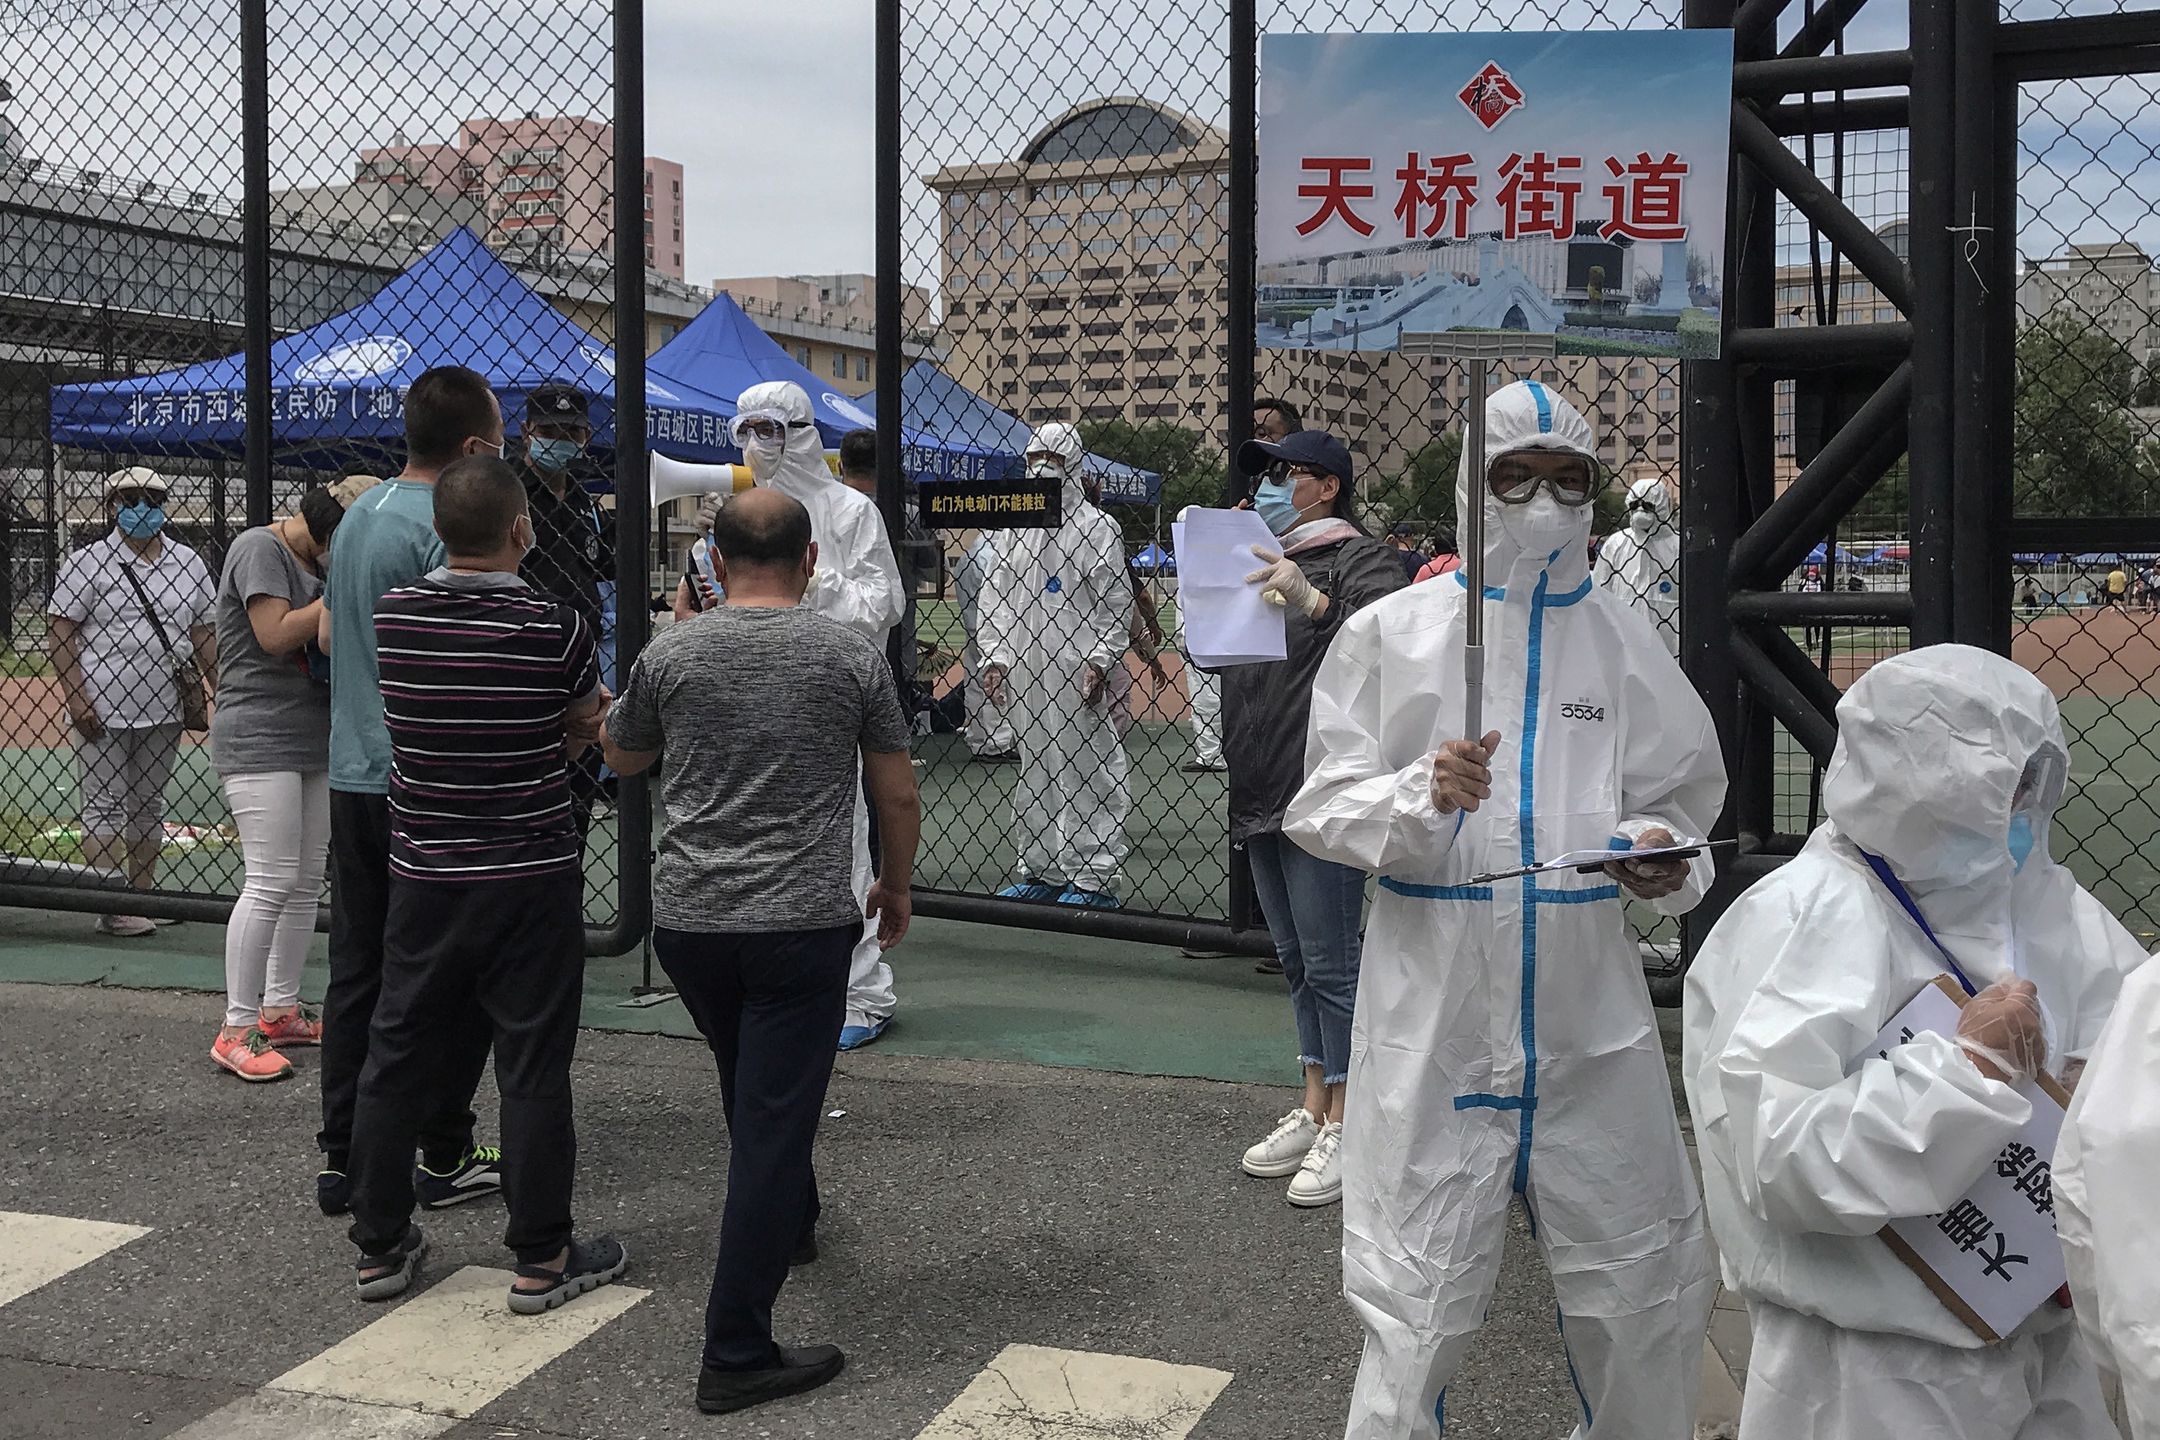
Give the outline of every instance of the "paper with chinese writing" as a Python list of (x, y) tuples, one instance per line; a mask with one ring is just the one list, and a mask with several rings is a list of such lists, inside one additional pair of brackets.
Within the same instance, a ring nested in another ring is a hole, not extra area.
[(1731, 92), (1731, 31), (1697, 29), (1620, 32), (1264, 35), (1260, 45), (1257, 342), (1267, 348), (1449, 352), (1445, 331), (1518, 332), (1520, 356), (1611, 354), (1713, 358), (1719, 353)]
[(1173, 525), (1173, 543), (1178, 562), (1178, 604), (1187, 652), (1198, 665), (1212, 667), (1281, 660), (1287, 655), (1284, 609), (1265, 600), (1261, 589), (1244, 578), (1264, 566), (1253, 554), (1255, 546), (1278, 551), (1281, 542), (1253, 511), (1194, 508)]
[[(2018, 1087), (2032, 1105), (2032, 1118), (1966, 1195), (1948, 1213), (1898, 1220), (1889, 1227), (1911, 1250), (1914, 1257), (1951, 1289), (1998, 1336), (2007, 1336), (2065, 1282), (2066, 1274), (2053, 1211), (2051, 1161), (2065, 1109), (2034, 1082)], [(1921, 1032), (1955, 1035), (1960, 1005), (1945, 989), (1932, 982), (1890, 1020), (1865, 1058), (1882, 1055)]]

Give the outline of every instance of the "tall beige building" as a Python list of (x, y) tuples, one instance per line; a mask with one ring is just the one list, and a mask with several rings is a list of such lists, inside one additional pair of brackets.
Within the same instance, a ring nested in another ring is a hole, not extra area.
[[(1220, 131), (1153, 101), (1113, 96), (1076, 107), (1047, 125), (1011, 161), (944, 167), (925, 181), (937, 199), (946, 366), (957, 380), (1025, 420), (1169, 422), (1217, 436), (1225, 432), (1228, 140)], [(1418, 450), (1458, 422), (1468, 380), (1442, 341), (1436, 353), (1262, 351), (1256, 369), (1257, 390), (1297, 404), (1309, 425), (1338, 432), (1375, 482), (1400, 474)], [(1594, 420), (1609, 463), (1626, 475), (1678, 473), (1680, 415), (1677, 362), (1554, 356), (1551, 337), (1526, 336), (1523, 355), (1502, 365), (1503, 374), (1535, 373), (1570, 395)]]

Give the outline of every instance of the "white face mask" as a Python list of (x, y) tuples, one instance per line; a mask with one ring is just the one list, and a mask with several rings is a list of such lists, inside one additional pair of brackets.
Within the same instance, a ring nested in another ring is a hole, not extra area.
[(1501, 532), (1525, 553), (1542, 556), (1575, 540), (1586, 512), (1581, 508), (1564, 506), (1544, 488), (1529, 501), (1520, 505), (1496, 504)]
[(1652, 512), (1641, 508), (1630, 512), (1628, 519), (1629, 526), (1637, 535), (1647, 537), (1657, 525), (1657, 516)]
[(742, 444), (745, 457), (755, 479), (763, 481), (775, 471), (786, 450), (785, 438), (768, 440), (745, 437)]

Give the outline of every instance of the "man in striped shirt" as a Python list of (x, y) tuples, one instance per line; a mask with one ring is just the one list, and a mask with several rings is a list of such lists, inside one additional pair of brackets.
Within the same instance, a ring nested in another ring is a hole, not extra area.
[(471, 457), (447, 466), (435, 484), (434, 525), (445, 549), (445, 565), (382, 596), (374, 613), (380, 689), (390, 744), (390, 882), (382, 978), (353, 1132), (353, 1226), (362, 1298), (385, 1299), (408, 1288), (426, 1244), (411, 1218), (415, 1198), (409, 1163), (417, 1130), (428, 1115), (447, 1028), (475, 1000), (491, 1021), (501, 1108), (509, 1245), (518, 1261), (509, 1307), (534, 1314), (621, 1275), (627, 1256), (616, 1240), (575, 1240), (570, 1212), (575, 1145), (569, 1079), (583, 979), (581, 846), (571, 802), (567, 765), (584, 746), (565, 742), (565, 724), (597, 719), (607, 707), (592, 630), (572, 606), (532, 591), (517, 574), (535, 540), (523, 486), (514, 470), (494, 457)]

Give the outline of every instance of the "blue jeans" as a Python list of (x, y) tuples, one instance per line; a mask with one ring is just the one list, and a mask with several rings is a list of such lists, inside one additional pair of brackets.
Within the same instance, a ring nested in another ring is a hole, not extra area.
[(1324, 1083), (1337, 1085), (1347, 1080), (1353, 1015), (1359, 975), (1364, 876), (1359, 870), (1311, 856), (1277, 832), (1254, 835), (1244, 842), (1253, 877), (1255, 893), (1288, 981), (1303, 1065), (1322, 1067)]

